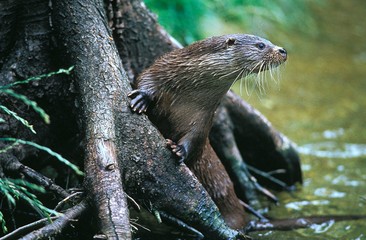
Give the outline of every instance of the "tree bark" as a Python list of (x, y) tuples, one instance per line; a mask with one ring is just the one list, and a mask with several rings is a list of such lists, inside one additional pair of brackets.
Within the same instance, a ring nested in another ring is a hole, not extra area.
[(125, 124), (124, 118), (127, 100), (126, 93), (128, 89), (128, 81), (108, 27), (102, 1), (55, 1), (53, 19), (58, 41), (63, 44), (63, 49), (68, 63), (75, 66), (74, 76), (80, 95), (79, 99), (81, 111), (80, 118), (84, 119), (82, 127), (84, 132), (85, 150), (85, 159), (84, 164), (86, 176), (85, 181), (85, 187), (88, 191), (88, 195), (96, 207), (101, 227), (101, 232), (109, 239), (131, 239), (131, 232), (126, 198), (123, 188), (122, 181), (124, 158), (118, 159), (119, 152), (123, 151), (118, 145), (117, 126)]
[(113, 34), (121, 59), (123, 59), (123, 65), (128, 75), (132, 85), (137, 77), (142, 71), (153, 63), (155, 59), (165, 53), (182, 46), (173, 38), (157, 23), (157, 18), (146, 7), (143, 1), (139, 0), (115, 0), (110, 4), (108, 8), (109, 24), (113, 30)]

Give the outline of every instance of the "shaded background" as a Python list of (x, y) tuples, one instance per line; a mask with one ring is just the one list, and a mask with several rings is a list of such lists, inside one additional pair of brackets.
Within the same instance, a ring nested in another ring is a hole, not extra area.
[[(298, 149), (301, 153), (305, 184), (294, 193), (278, 193), (281, 202), (280, 206), (269, 205), (262, 210), (271, 216), (279, 218), (332, 214), (366, 214), (366, 123), (366, 1), (358, 0), (289, 1), (285, 0), (269, 1), (241, 0), (224, 1), (214, 0), (145, 0), (147, 6), (159, 15), (159, 22), (176, 38), (183, 44), (188, 44), (196, 40), (211, 36), (232, 33), (252, 33), (269, 39), (274, 43), (286, 48), (289, 53), (288, 63), (280, 71), (280, 80), (277, 84), (267, 73), (266, 81), (268, 84), (265, 91), (254, 90), (250, 85), (245, 88), (245, 84), (236, 83), (233, 89), (268, 118), (276, 128), (298, 144)], [(366, 220), (315, 225), (311, 228), (287, 232), (277, 232), (273, 231), (254, 234), (262, 239), (366, 239)]]

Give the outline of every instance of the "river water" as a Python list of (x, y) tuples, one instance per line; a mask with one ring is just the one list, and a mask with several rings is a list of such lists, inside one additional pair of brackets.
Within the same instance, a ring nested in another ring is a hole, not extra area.
[[(252, 92), (241, 91), (242, 97), (263, 113), (275, 127), (297, 143), (301, 155), (304, 178), (304, 184), (294, 193), (277, 193), (281, 202), (280, 206), (270, 206), (269, 215), (282, 218), (316, 215), (366, 214), (366, 1), (347, 1), (337, 0), (311, 7), (317, 27), (317, 34), (304, 34), (295, 30), (279, 36), (268, 34), (273, 42), (286, 48), (289, 53), (288, 63), (281, 70), (280, 84), (270, 83), (265, 94), (258, 91)], [(310, 228), (286, 232), (270, 231), (254, 234), (259, 239), (366, 239), (366, 220), (359, 220), (315, 225)], [(235, 92), (240, 93), (240, 83), (234, 87)], [(267, 75), (267, 82), (272, 80)]]

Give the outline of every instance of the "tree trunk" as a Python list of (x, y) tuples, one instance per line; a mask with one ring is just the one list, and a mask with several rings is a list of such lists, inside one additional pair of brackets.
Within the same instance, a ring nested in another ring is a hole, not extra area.
[(109, 239), (127, 239), (131, 238), (126, 196), (123, 190), (122, 179), (123, 171), (122, 170), (126, 160), (123, 156), (121, 142), (118, 137), (119, 126), (126, 124), (127, 100), (126, 93), (129, 89), (127, 77), (124, 71), (109, 29), (106, 25), (106, 18), (102, 1), (55, 1), (53, 17), (55, 30), (58, 42), (62, 43), (62, 51), (65, 56), (65, 64), (74, 65), (74, 78), (80, 95), (77, 100), (80, 104), (80, 119), (84, 119), (82, 126), (85, 144), (84, 166), (86, 175), (85, 180), (85, 188), (97, 211), (102, 233)]

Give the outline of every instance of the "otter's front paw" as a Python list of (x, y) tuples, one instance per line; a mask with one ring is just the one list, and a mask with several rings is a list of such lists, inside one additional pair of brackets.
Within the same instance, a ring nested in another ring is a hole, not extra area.
[(137, 89), (132, 91), (127, 96), (131, 98), (131, 104), (130, 102), (131, 109), (135, 112), (139, 113), (146, 112), (147, 109), (151, 101), (149, 96), (146, 92), (142, 90)]
[(179, 164), (183, 162), (186, 158), (187, 152), (184, 146), (177, 144), (171, 140), (170, 139), (166, 139), (166, 143), (169, 148), (170, 146), (171, 151), (176, 154), (179, 158), (178, 162)]

